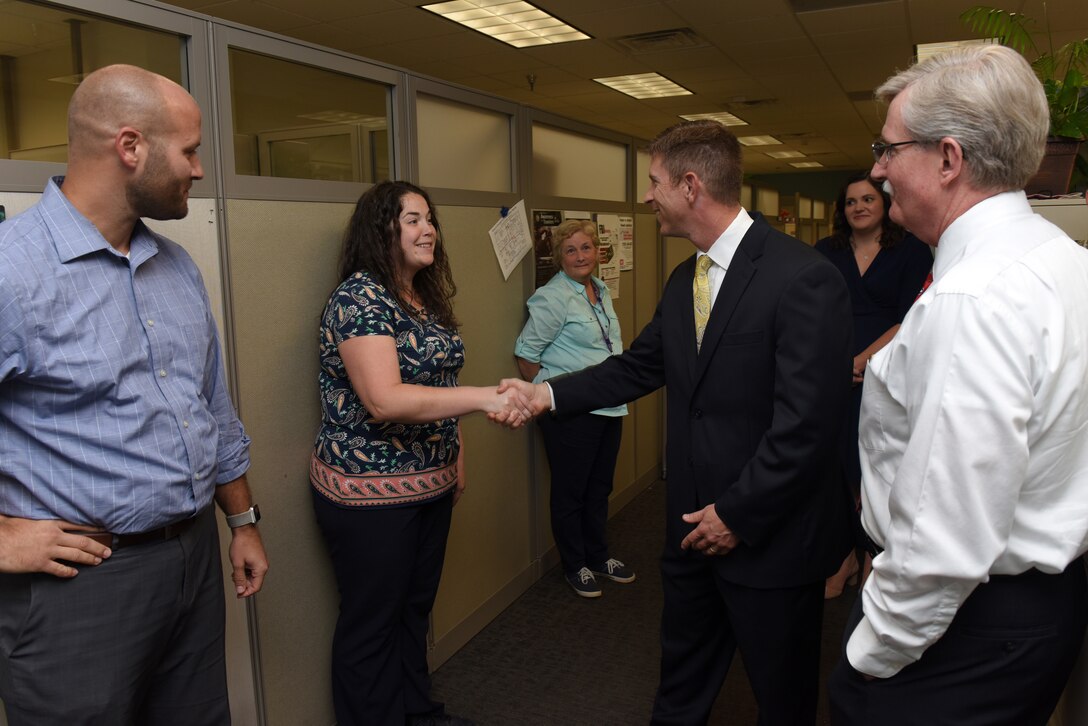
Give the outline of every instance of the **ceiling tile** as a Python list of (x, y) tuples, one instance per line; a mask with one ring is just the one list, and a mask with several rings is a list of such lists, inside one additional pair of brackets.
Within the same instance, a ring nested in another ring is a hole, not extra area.
[(879, 32), (891, 28), (900, 28), (905, 25), (907, 18), (904, 0), (892, 0), (892, 1), (812, 12), (800, 13), (796, 17), (810, 36), (865, 31), (879, 36)]

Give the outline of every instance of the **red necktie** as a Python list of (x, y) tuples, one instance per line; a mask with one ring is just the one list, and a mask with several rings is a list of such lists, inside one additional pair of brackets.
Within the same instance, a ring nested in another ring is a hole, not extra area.
[(921, 297), (930, 286), (933, 282), (933, 275), (931, 271), (925, 280), (923, 285), (916, 298), (916, 301)]

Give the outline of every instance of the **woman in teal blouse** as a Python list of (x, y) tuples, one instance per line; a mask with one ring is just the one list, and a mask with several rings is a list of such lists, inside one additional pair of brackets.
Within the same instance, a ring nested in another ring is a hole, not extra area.
[(322, 419), (310, 465), (312, 499), (318, 523), (329, 549), (342, 601), (332, 644), (332, 693), (338, 726), (470, 725), (467, 720), (445, 714), (443, 705), (430, 700), (426, 648), (428, 621), (439, 583), (453, 508), (464, 488), (463, 449), (457, 417), (474, 411), (530, 413), (517, 400), (490, 388), (457, 386), (457, 376), (464, 362), (464, 348), (451, 304), (455, 289), (436, 216), (425, 191), (408, 183), (386, 181), (373, 187), (361, 196), (347, 229), (341, 261), (341, 283), (332, 294), (322, 316), (319, 337), (319, 377)]
[[(567, 581), (581, 597), (598, 597), (602, 594), (597, 576), (623, 583), (634, 582), (635, 574), (622, 562), (609, 555), (605, 534), (608, 503), (622, 431), (622, 416), (628, 412), (625, 405), (578, 415), (558, 417), (545, 416), (539, 419), (551, 471), (551, 526)], [(515, 355), (523, 378), (536, 382), (586, 368), (622, 351), (620, 327), (606, 285), (591, 274), (597, 265), (599, 241), (594, 223), (584, 220), (567, 220), (553, 232), (553, 258), (561, 270), (528, 300), (529, 318), (515, 344)]]

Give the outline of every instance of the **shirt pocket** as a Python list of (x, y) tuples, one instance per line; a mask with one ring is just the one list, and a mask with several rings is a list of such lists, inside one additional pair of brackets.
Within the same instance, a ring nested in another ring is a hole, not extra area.
[(863, 389), (858, 436), (860, 446), (869, 451), (876, 452), (884, 452), (887, 448), (887, 438), (883, 417), (884, 411), (880, 397), (869, 387)]

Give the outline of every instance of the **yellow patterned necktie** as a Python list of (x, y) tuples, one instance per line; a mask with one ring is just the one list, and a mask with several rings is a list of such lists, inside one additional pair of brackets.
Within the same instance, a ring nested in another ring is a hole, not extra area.
[(701, 344), (709, 318), (711, 306), (710, 287), (708, 271), (713, 262), (708, 255), (703, 255), (697, 260), (695, 276), (693, 282), (693, 293), (695, 328), (697, 351), (701, 349)]

